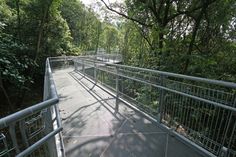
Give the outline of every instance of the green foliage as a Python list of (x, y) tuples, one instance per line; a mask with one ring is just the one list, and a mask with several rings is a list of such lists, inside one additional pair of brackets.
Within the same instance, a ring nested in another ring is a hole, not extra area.
[(206, 1), (206, 2), (194, 0), (195, 1), (164, 1), (160, 3), (162, 1), (156, 1), (154, 4), (149, 1), (142, 1), (126, 0), (125, 3), (127, 10), (128, 16), (136, 20), (137, 21), (131, 20), (124, 21), (119, 29), (122, 33), (121, 38), (121, 51), (125, 59), (125, 63), (137, 66), (191, 75), (217, 79), (221, 79), (236, 82), (236, 73), (234, 69), (236, 57), (235, 52), (235, 12), (236, 14), (235, 2), (231, 0), (227, 1), (220, 0), (214, 1)]
[[(190, 1), (152, 1), (144, 1), (126, 0), (124, 5), (120, 7), (130, 18), (136, 20), (122, 20), (115, 25), (107, 18), (100, 20), (92, 9), (86, 7), (78, 0), (18, 0), (14, 1), (8, 0), (0, 0), (0, 60), (1, 78), (3, 81), (3, 86), (12, 87), (17, 87), (18, 93), (24, 92), (23, 89), (30, 88), (32, 83), (41, 80), (44, 72), (44, 66), (45, 58), (49, 56), (68, 55), (77, 55), (84, 54), (85, 51), (103, 49), (108, 53), (122, 53), (124, 60), (124, 64), (128, 64), (148, 68), (218, 79), (236, 81), (236, 68), (235, 19), (236, 10), (234, 0), (200, 1), (196, 0)], [(146, 99), (141, 93), (137, 98)], [(145, 88), (137, 93), (146, 92)], [(105, 15), (110, 13), (105, 11)]]
[[(72, 43), (72, 39), (70, 31), (66, 21), (62, 18), (60, 14), (55, 14), (53, 18), (52, 16), (52, 20), (48, 25), (48, 37), (45, 45), (46, 45), (48, 49), (46, 50), (52, 54), (58, 55), (67, 54), (65, 53), (71, 51), (71, 50), (73, 46)], [(56, 26), (58, 27), (55, 27)]]
[(118, 49), (118, 44), (119, 40), (118, 31), (114, 26), (109, 25), (105, 25), (103, 29), (101, 40), (101, 47), (104, 47), (105, 48), (107, 53), (111, 53), (112, 49), (114, 51)]
[(13, 37), (12, 36), (7, 34), (1, 33), (0, 36), (0, 57), (1, 55), (0, 61), (0, 65), (1, 77), (2, 81), (6, 81), (9, 82), (16, 87), (20, 87), (28, 82), (33, 84), (33, 81), (31, 77), (25, 71), (29, 71), (30, 67), (35, 66), (36, 66), (32, 59), (28, 58), (26, 54), (23, 52), (27, 51), (27, 47), (24, 45), (18, 42), (14, 41)]

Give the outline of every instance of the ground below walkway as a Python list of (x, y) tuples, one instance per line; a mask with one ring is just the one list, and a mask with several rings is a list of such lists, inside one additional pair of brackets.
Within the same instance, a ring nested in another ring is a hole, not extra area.
[(54, 71), (53, 75), (60, 100), (59, 103), (59, 107), (63, 125), (63, 138), (67, 157), (200, 157), (200, 155), (196, 152), (173, 137), (169, 135), (163, 130), (157, 126), (157, 124), (149, 120), (142, 114), (133, 110), (124, 104), (119, 102), (119, 111), (116, 110), (115, 98), (96, 86), (79, 73), (73, 71), (73, 69), (67, 68), (69, 69), (55, 70)]

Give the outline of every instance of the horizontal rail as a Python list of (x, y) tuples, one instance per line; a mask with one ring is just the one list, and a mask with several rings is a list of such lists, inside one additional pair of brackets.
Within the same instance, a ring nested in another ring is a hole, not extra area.
[(35, 113), (49, 107), (50, 106), (56, 104), (58, 102), (58, 98), (53, 98), (48, 100), (47, 100), (43, 102), (39, 103), (35, 105), (19, 111), (8, 116), (0, 119), (0, 129), (4, 128), (5, 127), (10, 126), (8, 125), (23, 118), (27, 116)]
[[(185, 96), (207, 103), (212, 104), (218, 107), (219, 107), (236, 112), (236, 108), (234, 107), (229, 106), (219, 103), (213, 101), (198, 97), (199, 96), (194, 96), (186, 93), (171, 89), (168, 88), (163, 86), (154, 84), (146, 81), (142, 80), (136, 78), (123, 75), (119, 73), (118, 74), (114, 72), (106, 70), (99, 68), (99, 66), (97, 66), (97, 70), (98, 69), (105, 72), (116, 75), (129, 79), (139, 82), (156, 87), (160, 89), (161, 89), (175, 93)], [(113, 66), (117, 66), (118, 65), (110, 64)]]
[(215, 80), (204, 78), (199, 77), (191, 76), (180, 74), (173, 73), (160, 71), (156, 70), (142, 68), (129, 66), (125, 65), (114, 64), (110, 63), (105, 63), (108, 65), (112, 65), (112, 66), (128, 68), (138, 70), (150, 72), (159, 74), (168, 76), (173, 77), (181, 78), (184, 79), (188, 79), (194, 81), (198, 81), (208, 83), (210, 83), (223, 86), (234, 88), (236, 88), (236, 83), (229, 82), (225, 81)]
[(52, 132), (51, 132), (41, 139), (39, 140), (35, 143), (23, 151), (17, 155), (15, 156), (18, 157), (23, 157), (31, 154), (31, 153), (42, 145), (57, 134), (62, 131), (62, 127), (61, 127), (57, 129)]
[[(33, 151), (37, 150), (36, 154), (42, 153), (38, 155), (43, 155), (42, 151), (45, 153), (49, 150), (48, 156), (57, 156), (58, 150), (55, 140), (51, 140), (43, 147), (39, 147), (46, 143), (50, 139), (55, 137), (59, 132), (60, 148), (61, 153), (62, 151), (62, 156), (65, 156), (64, 151), (64, 146), (61, 134), (62, 128), (61, 121), (59, 113), (57, 106), (56, 106), (59, 100), (54, 81), (52, 75), (52, 70), (50, 64), (50, 58), (46, 58), (46, 65), (44, 79), (44, 101), (22, 110), (7, 116), (0, 119), (0, 128), (1, 133), (5, 134), (4, 138), (5, 141), (4, 146), (7, 151), (3, 152), (0, 152), (4, 155), (25, 156), (33, 153)], [(60, 59), (61, 58), (56, 57), (53, 59)], [(37, 139), (35, 142), (35, 137)], [(19, 124), (19, 128), (17, 127)]]
[(184, 75), (129, 66), (102, 62), (84, 57), (78, 57), (73, 60), (74, 62), (75, 70), (76, 70), (98, 83), (108, 88), (115, 93), (116, 100), (124, 100), (134, 105), (154, 118), (162, 125), (172, 130), (176, 137), (180, 137), (183, 141), (191, 141), (187, 143), (202, 152), (208, 156), (216, 155), (221, 157), (225, 152), (230, 157), (236, 153), (235, 149), (236, 144), (234, 140), (236, 132), (236, 124), (235, 120), (236, 116), (236, 95), (235, 91), (236, 87), (236, 83), (223, 81)]
[(139, 82), (156, 87), (160, 89), (161, 89), (175, 93), (185, 96), (207, 103), (212, 104), (218, 107), (219, 107), (236, 112), (236, 108), (234, 107), (229, 106), (219, 103), (209, 100), (201, 98), (197, 96), (195, 96), (181, 92), (176, 90), (170, 89), (166, 87), (159, 85), (158, 85), (151, 83), (138, 79), (131, 77), (120, 74), (117, 74), (113, 72), (98, 68), (96, 68), (102, 71), (116, 75), (129, 79)]
[[(161, 71), (149, 69), (144, 68), (136, 67), (125, 65), (115, 64), (111, 63), (107, 63), (96, 61), (95, 62), (98, 63), (99, 63), (116, 67), (128, 68), (130, 69), (143, 71), (148, 72), (154, 73), (162, 75), (166, 75), (167, 76), (180, 78), (184, 79), (188, 79), (194, 81), (198, 81), (202, 82), (215, 84), (217, 85), (224, 86), (236, 89), (236, 83), (228, 82), (227, 81), (215, 80), (204, 78), (194, 76), (190, 76), (181, 74), (174, 73)], [(84, 59), (84, 57), (77, 57), (77, 59), (81, 59), (80, 58), (86, 61), (94, 62), (94, 61), (89, 59)], [(75, 58), (76, 60), (76, 57)]]

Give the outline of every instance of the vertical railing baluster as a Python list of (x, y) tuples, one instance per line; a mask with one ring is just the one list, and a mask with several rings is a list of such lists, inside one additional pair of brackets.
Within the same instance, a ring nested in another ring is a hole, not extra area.
[[(232, 125), (232, 127), (231, 134), (229, 139), (228, 146), (229, 149), (233, 149), (235, 137), (233, 136), (236, 136), (235, 134), (236, 132), (236, 122), (234, 121)], [(233, 120), (232, 119), (232, 121), (233, 121)]]
[[(235, 124), (234, 123), (234, 128), (231, 128), (230, 125), (232, 120), (233, 122), (233, 117), (235, 113), (232, 111), (230, 111), (229, 115), (230, 115), (228, 120), (227, 121), (227, 125), (224, 132), (223, 140), (221, 144), (221, 149), (220, 156), (225, 157), (227, 157), (229, 152), (228, 153), (229, 149), (228, 151), (229, 148), (226, 148), (225, 145), (226, 145), (225, 142), (227, 140), (227, 136), (229, 129), (232, 133), (233, 134), (235, 128)], [(233, 106), (235, 107), (236, 105), (236, 97), (234, 100)], [(229, 145), (231, 142), (231, 141), (228, 143), (228, 147)], [(233, 139), (229, 139), (231, 140)]]
[(24, 119), (20, 121), (19, 124), (21, 134), (23, 142), (26, 146), (27, 147), (29, 147), (29, 144), (27, 138), (25, 127), (25, 120)]
[(116, 67), (116, 111), (120, 110), (119, 109), (119, 71), (118, 73), (119, 70), (117, 66)]
[[(163, 116), (163, 112), (164, 98), (164, 90), (162, 89), (160, 89), (159, 104), (159, 117), (158, 115), (159, 118), (158, 120), (161, 124)], [(164, 79), (164, 76), (162, 75), (160, 75), (160, 85), (163, 86), (164, 85), (164, 81), (163, 83)]]
[(97, 82), (97, 66), (96, 68), (97, 65), (95, 61), (94, 62), (94, 75), (95, 85)]
[(16, 136), (15, 127), (16, 126), (15, 122), (11, 124), (10, 123), (9, 130), (9, 131), (13, 145), (13, 147), (14, 147), (17, 154), (20, 153), (20, 150), (18, 145)]
[[(0, 152), (2, 156), (2, 154), (4, 152), (6, 152), (3, 156), (6, 155), (4, 156), (10, 157), (9, 150), (7, 142), (6, 137), (3, 133), (0, 133), (0, 141), (2, 142), (1, 146), (4, 146), (2, 147), (1, 148), (1, 152)], [(2, 148), (4, 147), (4, 149)]]
[(83, 58), (82, 61), (82, 72), (85, 76), (85, 64)]
[(78, 66), (79, 64), (77, 60), (74, 60), (74, 65), (75, 71), (78, 71)]

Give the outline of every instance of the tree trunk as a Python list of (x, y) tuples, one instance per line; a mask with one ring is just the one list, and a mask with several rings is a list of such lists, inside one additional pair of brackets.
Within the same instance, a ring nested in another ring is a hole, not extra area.
[(158, 47), (159, 53), (154, 55), (156, 56), (154, 57), (158, 57), (159, 55), (159, 59), (158, 66), (161, 66), (161, 60), (163, 59), (162, 54), (163, 56), (163, 45), (164, 35), (162, 31), (162, 29), (159, 34), (159, 38)]
[(198, 28), (199, 30), (200, 23), (204, 13), (205, 12), (208, 5), (209, 4), (205, 4), (201, 10), (201, 11), (196, 20), (195, 21), (195, 22), (192, 35), (191, 40), (189, 44), (188, 50), (186, 56), (187, 54), (187, 57), (185, 61), (182, 73), (185, 74), (186, 74), (191, 61), (190, 59), (193, 49), (193, 48), (197, 34)]
[(21, 27), (20, 29), (21, 25), (20, 10), (20, 3), (19, 5), (20, 1), (21, 0), (16, 0), (15, 2), (16, 6), (17, 16), (17, 36), (20, 41), (21, 41)]
[[(38, 37), (37, 41), (36, 52), (34, 60), (36, 63), (39, 58), (41, 46), (41, 42), (43, 37), (45, 22), (46, 24), (46, 20), (48, 16), (51, 5), (53, 1), (54, 0), (50, 0), (48, 3), (44, 4), (43, 9), (44, 10), (42, 18), (40, 23)], [(16, 100), (16, 105), (20, 107), (22, 105), (26, 92), (27, 91), (22, 88), (20, 90), (20, 94), (17, 101)], [(30, 75), (32, 79), (34, 75), (35, 74), (33, 69), (31, 69)], [(29, 83), (25, 86), (30, 87), (31, 84)]]
[(12, 112), (14, 112), (14, 108), (13, 104), (12, 104), (8, 94), (3, 84), (2, 77), (1, 76), (1, 72), (0, 75), (0, 87), (3, 92), (4, 95), (6, 99), (8, 104), (11, 111)]
[(46, 21), (46, 19), (48, 16), (51, 4), (52, 4), (53, 0), (50, 0), (48, 4), (45, 4), (44, 9), (43, 15), (40, 23), (38, 37), (37, 42), (36, 53), (34, 61), (37, 62), (37, 61), (39, 57), (41, 45), (41, 43), (43, 36), (44, 28)]
[(96, 46), (95, 55), (96, 55), (98, 50), (100, 37), (101, 29), (101, 24), (102, 23), (98, 22), (97, 31), (97, 39)]
[(129, 38), (130, 28), (129, 28), (127, 29), (126, 29), (124, 37), (124, 41), (122, 53), (124, 63), (127, 63), (129, 56), (128, 58), (127, 53), (129, 49), (129, 42), (128, 38), (129, 40), (128, 36)]

